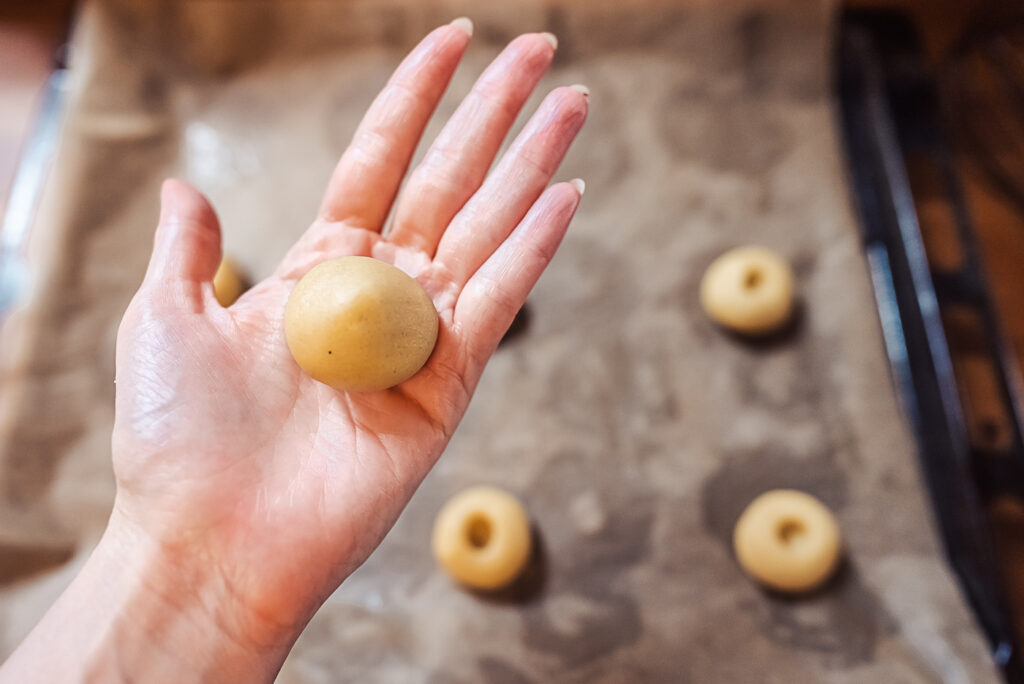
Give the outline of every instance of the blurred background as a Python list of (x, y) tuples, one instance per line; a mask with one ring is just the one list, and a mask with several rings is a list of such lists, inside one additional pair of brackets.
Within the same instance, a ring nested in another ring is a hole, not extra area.
[[(445, 458), (379, 552), (328, 602), (297, 646), (281, 681), (770, 681), (1024, 681), (1019, 651), (1024, 623), (1024, 459), (1020, 371), (1024, 350), (1024, 5), (1004, 0), (532, 2), (173, 2), (5, 0), (0, 6), (0, 655), (7, 654), (68, 580), (102, 528), (113, 492), (109, 454), (115, 326), (146, 265), (160, 178), (183, 175), (209, 195), (222, 216), (225, 249), (254, 279), (263, 276), (308, 223), (324, 181), (360, 116), (399, 59), (428, 29), (464, 13), (476, 22), (474, 44), (425, 138), (428, 142), (486, 63), (519, 31), (553, 31), (561, 44), (547, 87), (582, 81), (593, 91), (590, 121), (558, 177), (583, 176), (589, 189), (565, 247), (531, 299), (525, 329), (501, 348)], [(485, 481), (525, 493), (549, 557), (542, 582), (522, 595), (488, 602), (462, 594), (436, 575), (424, 539), (439, 502), (461, 486)], [(753, 495), (778, 485), (806, 489), (836, 510), (847, 539), (847, 563), (837, 580), (810, 598), (793, 600), (758, 591), (737, 572), (727, 544), (733, 521)], [(726, 248), (752, 242), (772, 246), (791, 261), (801, 284), (802, 316), (794, 331), (765, 345), (734, 341), (703, 320), (694, 296), (703, 267)]]

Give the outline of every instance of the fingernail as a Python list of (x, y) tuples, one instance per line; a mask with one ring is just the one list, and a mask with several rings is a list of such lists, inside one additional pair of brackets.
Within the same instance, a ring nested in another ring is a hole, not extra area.
[(548, 32), (543, 32), (539, 34), (551, 44), (552, 48), (557, 50), (558, 46), (558, 40), (556, 36), (552, 33)]
[(589, 97), (590, 91), (585, 85), (579, 84), (575, 84), (570, 86), (570, 88), (579, 92), (585, 96), (585, 97)]
[(473, 36), (473, 22), (467, 17), (459, 17), (450, 22), (450, 25), (460, 28), (469, 36)]
[(575, 178), (568, 182), (575, 187), (580, 196), (584, 194), (586, 186), (585, 182), (580, 178)]

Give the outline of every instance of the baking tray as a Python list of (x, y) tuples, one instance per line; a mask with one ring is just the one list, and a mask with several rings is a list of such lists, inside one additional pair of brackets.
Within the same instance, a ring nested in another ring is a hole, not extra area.
[[(83, 554), (102, 527), (113, 494), (109, 466), (114, 334), (122, 312), (142, 276), (150, 248), (158, 182), (168, 174), (185, 175), (209, 195), (222, 216), (225, 249), (256, 278), (268, 273), (313, 215), (323, 183), (368, 103), (401, 57), (429, 29), (464, 13), (476, 22), (475, 42), (426, 136), (431, 138), (486, 63), (519, 31), (552, 30), (561, 40), (555, 66), (541, 89), (582, 81), (592, 90), (590, 119), (558, 175), (585, 178), (589, 189), (564, 245), (531, 297), (529, 324), (496, 354), (451, 445), (382, 546), (324, 605), (296, 645), (280, 682), (385, 681), (993, 681), (996, 677), (980, 631), (941, 555), (919, 480), (912, 441), (889, 381), (885, 351), (840, 156), (828, 73), (834, 15), (832, 5), (762, 0), (714, 6), (699, 2), (370, 3), (95, 0), (86, 4), (73, 42), (66, 124), (29, 239), (28, 259), (38, 285), (3, 327), (5, 373), (0, 392), (0, 520), (16, 520), (26, 549), (45, 532)], [(742, 507), (763, 490), (786, 486), (809, 490), (835, 510), (844, 531), (848, 559), (833, 582), (810, 597), (790, 599), (763, 592), (742, 576), (731, 554), (730, 530)], [(471, 484), (495, 484), (519, 494), (531, 512), (541, 551), (527, 582), (508, 594), (484, 598), (459, 589), (437, 570), (428, 552), (431, 521), (446, 497)], [(700, 313), (697, 291), (702, 270), (724, 249), (751, 241), (775, 248), (795, 266), (802, 314), (789, 334), (754, 345), (722, 333)], [(0, 590), (3, 649), (10, 649), (68, 579), (73, 564), (23, 574)]]

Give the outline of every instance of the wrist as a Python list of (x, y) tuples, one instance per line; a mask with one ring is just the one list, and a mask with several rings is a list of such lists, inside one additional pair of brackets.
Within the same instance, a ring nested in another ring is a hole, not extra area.
[[(102, 653), (115, 654), (123, 671), (142, 673), (157, 664), (182, 681), (181, 673), (186, 672), (201, 680), (272, 681), (299, 632), (271, 622), (254, 613), (220, 573), (214, 562), (187, 546), (165, 544), (146, 533), (115, 508), (106, 532), (79, 577), (90, 587), (101, 587), (109, 598), (112, 617), (108, 635), (115, 647), (101, 649)], [(137, 663), (124, 662), (134, 657)]]
[(156, 542), (115, 510), (103, 537), (69, 587), (0, 670), (0, 682), (99, 681), (272, 681), (301, 629), (289, 630), (267, 623), (251, 613), (205, 560)]

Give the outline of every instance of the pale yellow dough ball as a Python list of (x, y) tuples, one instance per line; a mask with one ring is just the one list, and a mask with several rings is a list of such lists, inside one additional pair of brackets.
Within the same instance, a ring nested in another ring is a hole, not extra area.
[(722, 326), (746, 335), (763, 335), (779, 330), (791, 319), (794, 307), (795, 281), (791, 268), (779, 255), (763, 247), (747, 246), (733, 249), (718, 257), (707, 269), (702, 279), (700, 289), (701, 304), (708, 316)]
[(774, 490), (762, 494), (749, 504), (736, 523), (733, 536), (734, 551), (741, 566), (754, 579), (772, 589), (794, 593), (810, 591), (818, 587), (830, 577), (838, 565), (841, 553), (841, 535), (836, 519), (828, 508), (813, 496), (796, 490)]
[(224, 258), (219, 265), (213, 279), (215, 297), (222, 306), (227, 307), (234, 303), (245, 290), (245, 280), (239, 267), (230, 258)]
[(287, 345), (299, 366), (314, 379), (341, 390), (366, 391), (385, 389), (403, 382), (420, 370), (432, 353), (438, 335), (438, 315), (430, 298), (417, 281), (393, 265), (368, 257), (348, 256), (322, 262), (309, 271), (293, 289), (285, 310), (285, 333)]
[(485, 590), (499, 589), (512, 583), (526, 567), (531, 554), (531, 535), (528, 517), (524, 508), (514, 496), (497, 488), (480, 486), (466, 489), (449, 500), (437, 516), (433, 530), (432, 547), (436, 559), (451, 577), (470, 587)]

